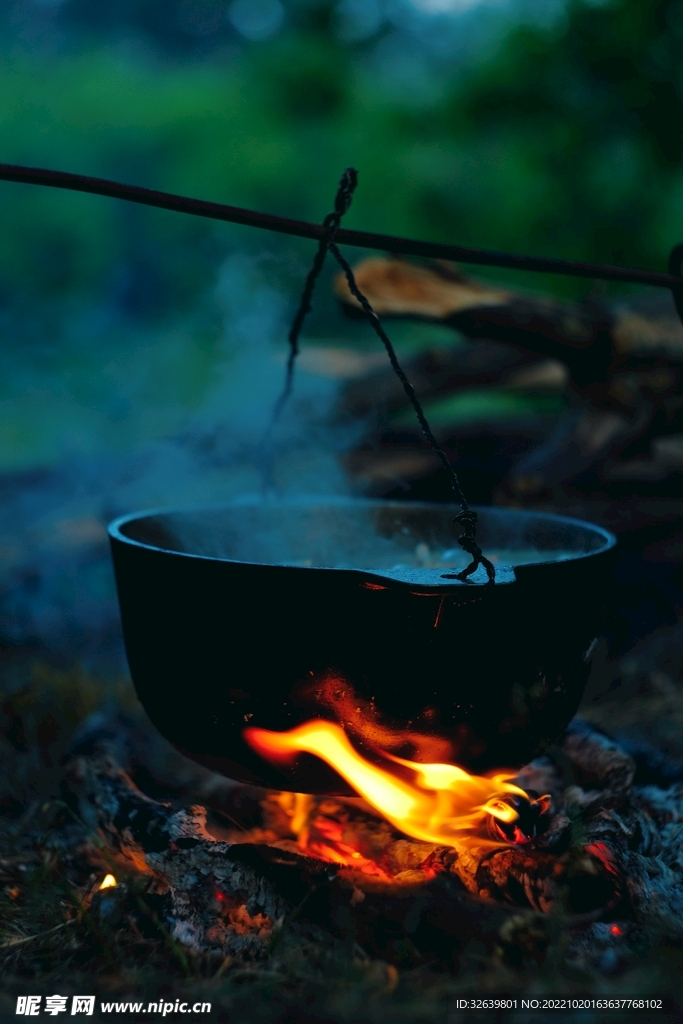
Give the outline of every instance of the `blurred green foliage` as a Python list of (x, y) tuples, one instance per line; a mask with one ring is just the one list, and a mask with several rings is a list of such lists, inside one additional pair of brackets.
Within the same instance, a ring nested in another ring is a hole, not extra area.
[[(0, 159), (72, 170), (319, 221), (327, 210), (344, 165), (355, 164), (361, 183), (347, 225), (516, 251), (664, 267), (667, 250), (683, 237), (683, 0), (569, 0), (563, 13), (543, 24), (520, 23), (462, 60), (424, 48), (420, 72), (412, 83), (412, 61), (420, 40), (379, 18), (375, 31), (351, 41), (339, 31), (339, 5), (331, 0), (288, 0), (282, 30), (272, 39), (250, 42), (227, 30), (223, 7), (207, 0), (189, 0), (181, 9), (195, 17), (221, 17), (216, 44), (183, 48), (171, 15), (180, 5), (128, 0), (124, 5), (67, 0), (54, 9), (52, 28), (32, 35), (9, 17), (0, 23)], [(222, 262), (231, 251), (278, 256), (279, 269), (269, 273), (293, 303), (311, 254), (311, 244), (74, 193), (0, 183), (0, 465), (53, 459), (65, 440), (54, 433), (48, 444), (48, 423), (73, 419), (65, 435), (86, 449), (82, 434), (98, 432), (95, 421), (82, 421), (82, 408), (96, 404), (109, 424), (126, 419), (125, 408), (144, 398), (160, 411), (146, 426), (138, 417), (122, 437), (161, 435), (176, 428), (185, 411), (200, 407), (230, 351), (217, 343), (220, 317), (210, 297)], [(337, 318), (332, 301), (323, 300), (309, 330), (319, 337), (359, 333)], [(516, 278), (533, 287), (580, 295), (591, 286), (579, 280)], [(124, 380), (130, 363), (139, 365), (134, 386)], [(35, 0), (14, 0), (13, 10), (32, 8)]]
[(461, 139), (471, 137), (482, 171), (488, 162), (489, 195), (470, 209), (469, 234), (480, 224), (493, 235), (495, 222), (484, 215), (492, 199), (502, 218), (496, 242), (538, 251), (662, 268), (667, 251), (681, 235), (683, 124), (682, 69), (683, 47), (683, 4), (667, 0), (644, 3), (634, 0), (600, 3), (571, 0), (565, 17), (545, 32), (522, 27), (510, 35), (492, 60), (484, 62), (448, 99), (442, 124)]
[[(348, 223), (485, 245), (662, 266), (667, 247), (683, 234), (683, 178), (680, 167), (683, 144), (683, 102), (679, 94), (683, 49), (683, 3), (677, 0), (570, 1), (565, 15), (548, 26), (521, 25), (467, 68), (434, 69), (438, 92), (417, 103), (411, 90), (390, 88), (384, 73), (371, 59), (377, 40), (346, 44), (336, 35), (333, 2), (289, 3), (287, 26), (276, 38), (200, 59), (166, 60), (131, 46), (111, 46), (99, 37), (78, 37), (78, 48), (45, 52), (10, 45), (0, 72), (0, 151), (5, 161), (56, 166), (316, 219), (326, 211), (340, 170), (350, 161), (360, 169), (361, 185)], [(137, 298), (136, 312), (193, 300), (217, 251), (208, 236), (227, 244), (231, 230), (183, 217), (122, 207), (111, 201), (3, 184), (1, 278), (5, 303), (103, 288), (117, 260), (138, 260), (157, 281), (155, 294)]]

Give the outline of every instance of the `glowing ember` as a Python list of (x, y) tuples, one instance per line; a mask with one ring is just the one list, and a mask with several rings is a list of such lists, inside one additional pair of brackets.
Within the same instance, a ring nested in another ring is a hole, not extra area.
[[(445, 846), (496, 846), (503, 842), (514, 842), (527, 838), (517, 826), (520, 808), (534, 807), (541, 813), (547, 808), (548, 798), (533, 799), (509, 780), (513, 777), (510, 773), (475, 776), (452, 764), (423, 764), (406, 760), (384, 752), (380, 755), (388, 762), (387, 767), (381, 767), (368, 761), (355, 750), (341, 727), (329, 721), (315, 720), (283, 733), (251, 727), (244, 731), (245, 740), (263, 757), (273, 762), (290, 763), (301, 753), (313, 754), (326, 762), (373, 808), (400, 831), (416, 839)], [(292, 812), (292, 831), (299, 836), (300, 844), (306, 827), (309, 796), (298, 794)], [(355, 853), (344, 851), (344, 863), (350, 863)], [(303, 844), (310, 846), (307, 836)]]
[(117, 881), (114, 875), (108, 872), (105, 876), (99, 886), (100, 891), (117, 885)]
[[(276, 834), (282, 834), (282, 820), (279, 814), (273, 817), (273, 810), (277, 806), (287, 821), (286, 831), (295, 834), (299, 849), (309, 857), (347, 867), (385, 881), (391, 880), (395, 873), (385, 861), (383, 846), (384, 835), (378, 843), (370, 828), (359, 826), (362, 819), (367, 827), (367, 820), (363, 816), (354, 820), (348, 805), (363, 802), (314, 797), (308, 794), (281, 792), (271, 794), (264, 808)], [(369, 845), (374, 848), (361, 853), (361, 848)], [(431, 848), (427, 848), (423, 860), (431, 853)], [(365, 854), (371, 852), (373, 859)]]

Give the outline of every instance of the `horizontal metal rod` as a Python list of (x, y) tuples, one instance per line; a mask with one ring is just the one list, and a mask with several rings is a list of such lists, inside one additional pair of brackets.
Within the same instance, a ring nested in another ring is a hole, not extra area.
[[(338, 243), (399, 254), (552, 274), (566, 275), (641, 284), (669, 288), (676, 286), (683, 287), (683, 276), (589, 262), (526, 256), (410, 239), (376, 233), (340, 228), (336, 237)], [(218, 203), (210, 202), (78, 174), (0, 163), (0, 180), (42, 185), (112, 197), (151, 206), (318, 240), (323, 235), (323, 226)]]

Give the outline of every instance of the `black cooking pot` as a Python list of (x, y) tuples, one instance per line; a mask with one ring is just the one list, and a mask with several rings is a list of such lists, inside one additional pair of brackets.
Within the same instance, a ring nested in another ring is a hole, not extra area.
[(159, 731), (187, 756), (231, 778), (275, 788), (316, 793), (348, 793), (347, 785), (321, 761), (304, 753), (291, 769), (272, 766), (255, 753), (242, 737), (247, 725), (282, 731), (315, 717), (340, 721), (359, 749), (372, 759), (378, 748), (417, 761), (451, 761), (476, 771), (524, 764), (558, 736), (579, 705), (588, 672), (588, 651), (600, 625), (614, 537), (596, 525), (547, 514), (495, 508), (479, 508), (478, 540), (496, 565), (496, 582), (488, 586), (482, 569), (466, 584), (453, 577), (466, 561), (458, 546), (453, 508), (436, 504), (358, 500), (271, 501), (254, 499), (216, 508), (142, 512), (118, 519), (109, 527), (129, 666), (139, 698)]

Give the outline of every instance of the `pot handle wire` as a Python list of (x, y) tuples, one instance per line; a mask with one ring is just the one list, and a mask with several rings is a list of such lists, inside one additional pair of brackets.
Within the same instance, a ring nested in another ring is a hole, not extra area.
[(445, 470), (455, 497), (462, 510), (453, 519), (462, 529), (457, 542), (472, 557), (469, 566), (451, 577), (466, 583), (480, 565), (485, 569), (488, 584), (496, 582), (494, 565), (484, 555), (476, 539), (477, 513), (469, 506), (454, 468), (438, 442), (428, 422), (421, 404), (413, 387), (399, 362), (396, 352), (377, 314), (364, 294), (359, 289), (351, 266), (337, 247), (335, 240), (342, 217), (349, 207), (359, 178), (354, 168), (347, 168), (342, 175), (335, 200), (335, 210), (324, 219), (325, 232), (321, 239), (305, 285), (300, 303), (289, 333), (289, 354), (283, 391), (275, 404), (267, 438), (279, 419), (293, 388), (295, 362), (299, 349), (299, 337), (306, 316), (311, 309), (314, 288), (328, 251), (332, 254), (344, 272), (349, 289), (365, 314), (371, 326), (384, 345), (391, 364), (415, 412), (423, 434)]

